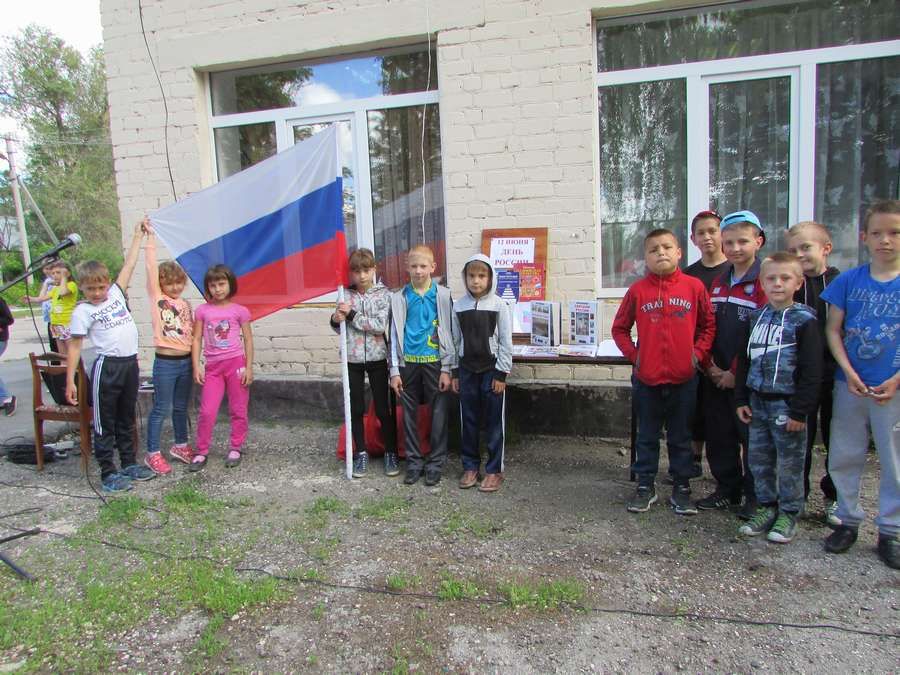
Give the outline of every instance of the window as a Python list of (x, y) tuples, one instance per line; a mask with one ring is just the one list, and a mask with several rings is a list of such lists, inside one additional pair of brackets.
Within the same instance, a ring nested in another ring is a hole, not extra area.
[(435, 275), (445, 276), (445, 235), (437, 83), (434, 54), (419, 46), (335, 60), (273, 65), (209, 74), (213, 133), (218, 179), (224, 178), (302, 140), (332, 124), (338, 125), (344, 183), (344, 222), (349, 249), (371, 247), (379, 263), (379, 276), (387, 286), (396, 287), (405, 282), (404, 253), (413, 245), (424, 242), (434, 249), (438, 268)]
[(690, 215), (711, 207), (723, 213), (749, 208), (759, 215), (767, 231), (767, 252), (784, 247), (784, 229), (799, 220), (819, 219), (831, 228), (835, 246), (832, 263), (844, 269), (860, 263), (864, 253), (857, 241), (861, 215), (874, 198), (897, 198), (900, 155), (900, 16), (893, 2), (878, 0), (813, 0), (805, 2), (744, 2), (679, 12), (597, 21), (599, 144), (600, 281), (606, 295), (617, 295), (643, 272), (641, 239), (652, 227), (674, 228), (685, 247), (685, 265), (700, 254), (688, 241)]

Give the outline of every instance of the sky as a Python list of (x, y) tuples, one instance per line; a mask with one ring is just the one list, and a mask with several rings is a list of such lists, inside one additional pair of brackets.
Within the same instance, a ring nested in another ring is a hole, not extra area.
[[(48, 28), (71, 45), (85, 53), (93, 46), (102, 42), (99, 0), (4, 0), (0, 23), (0, 41), (19, 32), (30, 23), (35, 23)], [(0, 134), (12, 132), (22, 135), (13, 120), (0, 116)]]

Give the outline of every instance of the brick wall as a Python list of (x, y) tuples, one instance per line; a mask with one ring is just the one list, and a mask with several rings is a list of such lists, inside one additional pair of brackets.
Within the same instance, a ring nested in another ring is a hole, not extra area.
[[(388, 45), (422, 42), (428, 30), (436, 39), (439, 84), (449, 277), (455, 294), (462, 292), (456, 269), (479, 247), (481, 229), (503, 227), (549, 227), (550, 233), (548, 288), (553, 300), (597, 297), (597, 227), (595, 213), (596, 123), (592, 13), (640, 3), (533, 0), (340, 0), (302, 2), (278, 0), (143, 0), (143, 22), (169, 108), (168, 151), (178, 197), (210, 184), (213, 175), (203, 71), (227, 67), (351, 53)], [(132, 0), (101, 0), (118, 197), (126, 237), (142, 214), (173, 201), (166, 156), (166, 129), (162, 98), (141, 33), (137, 3)], [(255, 324), (257, 367), (261, 374), (288, 374), (314, 377), (337, 376), (337, 341), (327, 325), (328, 309), (307, 307), (282, 311)], [(536, 366), (516, 368), (512, 378), (522, 381), (627, 381), (629, 369)], [(151, 348), (143, 269), (138, 267), (131, 295), (146, 358)], [(607, 305), (606, 332), (615, 307)]]

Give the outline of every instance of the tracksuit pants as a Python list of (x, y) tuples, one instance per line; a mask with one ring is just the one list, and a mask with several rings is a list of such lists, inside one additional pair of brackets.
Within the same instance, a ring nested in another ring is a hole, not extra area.
[(462, 443), (461, 452), (463, 469), (478, 471), (481, 465), (480, 448), (480, 429), (484, 427), (488, 454), (488, 460), (485, 466), (485, 474), (496, 474), (504, 472), (505, 429), (505, 393), (495, 394), (492, 389), (495, 372), (494, 368), (480, 373), (473, 372), (460, 365), (458, 373), (459, 379), (459, 395), (462, 431)]
[(246, 365), (244, 355), (206, 363), (204, 384), (202, 389), (197, 426), (197, 452), (204, 455), (208, 454), (214, 426), (222, 399), (226, 392), (228, 396), (228, 408), (231, 422), (230, 449), (240, 451), (247, 435), (248, 423), (249, 388), (241, 384), (241, 376)]
[[(423, 469), (441, 471), (447, 458), (449, 396), (447, 392), (440, 392), (438, 387), (441, 370), (441, 362), (431, 363), (406, 363), (400, 370), (403, 387), (401, 402), (404, 418), (406, 465), (407, 471), (419, 471)], [(432, 422), (430, 438), (430, 452), (427, 458), (423, 457), (419, 444), (418, 423), (418, 407), (422, 404), (430, 404)]]
[(136, 406), (139, 384), (139, 368), (137, 356), (118, 357), (99, 355), (94, 363), (91, 374), (91, 388), (93, 411), (93, 452), (101, 470), (102, 479), (117, 472), (113, 450), (118, 449), (120, 465), (123, 469), (136, 463), (135, 440), (135, 426)]
[(390, 404), (388, 367), (386, 359), (380, 361), (361, 363), (348, 363), (349, 387), (351, 407), (351, 431), (357, 453), (367, 451), (364, 429), (365, 399), (365, 378), (368, 378), (376, 415), (379, 420), (386, 453), (396, 453), (396, 425)]
[(821, 386), (819, 402), (816, 410), (807, 417), (807, 434), (806, 457), (804, 471), (804, 487), (805, 495), (808, 499), (811, 490), (810, 475), (812, 463), (812, 455), (817, 429), (820, 429), (826, 453), (826, 468), (825, 473), (820, 482), (820, 487), (825, 499), (836, 501), (836, 490), (827, 466), (830, 444), (830, 432), (833, 404), (833, 393), (834, 380), (823, 381)]
[(703, 377), (701, 386), (706, 387), (704, 392), (706, 428), (706, 453), (711, 472), (721, 490), (729, 493), (736, 498), (743, 493), (751, 502), (755, 497), (753, 478), (747, 460), (747, 450), (749, 443), (749, 433), (748, 426), (740, 421), (736, 413), (733, 389), (719, 389), (708, 378)]

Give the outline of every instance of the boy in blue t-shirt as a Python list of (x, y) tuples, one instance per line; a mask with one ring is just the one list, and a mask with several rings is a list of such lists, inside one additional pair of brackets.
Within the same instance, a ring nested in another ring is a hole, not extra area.
[(866, 462), (870, 428), (879, 457), (881, 470), (878, 527), (878, 555), (889, 567), (900, 569), (900, 428), (900, 397), (896, 394), (900, 379), (900, 199), (876, 202), (867, 212), (864, 221), (863, 240), (870, 256), (870, 263), (841, 274), (821, 295), (830, 305), (826, 329), (828, 343), (840, 369), (836, 375), (829, 461), (829, 470), (837, 490), (838, 503), (837, 516), (843, 523), (825, 539), (825, 550), (831, 553), (845, 553), (855, 542), (864, 514), (859, 504), (860, 479)]
[[(407, 255), (407, 268), (411, 282), (391, 295), (391, 344), (390, 385), (400, 400), (404, 417), (406, 464), (405, 485), (415, 484), (424, 472), (426, 485), (433, 486), (439, 484), (447, 453), (448, 393), (451, 386), (451, 368), (455, 366), (456, 354), (451, 336), (452, 300), (449, 289), (435, 283), (431, 277), (436, 267), (432, 250), (420, 244), (412, 248)], [(432, 420), (429, 456), (424, 457), (419, 446), (418, 409), (420, 404), (430, 404)]]

